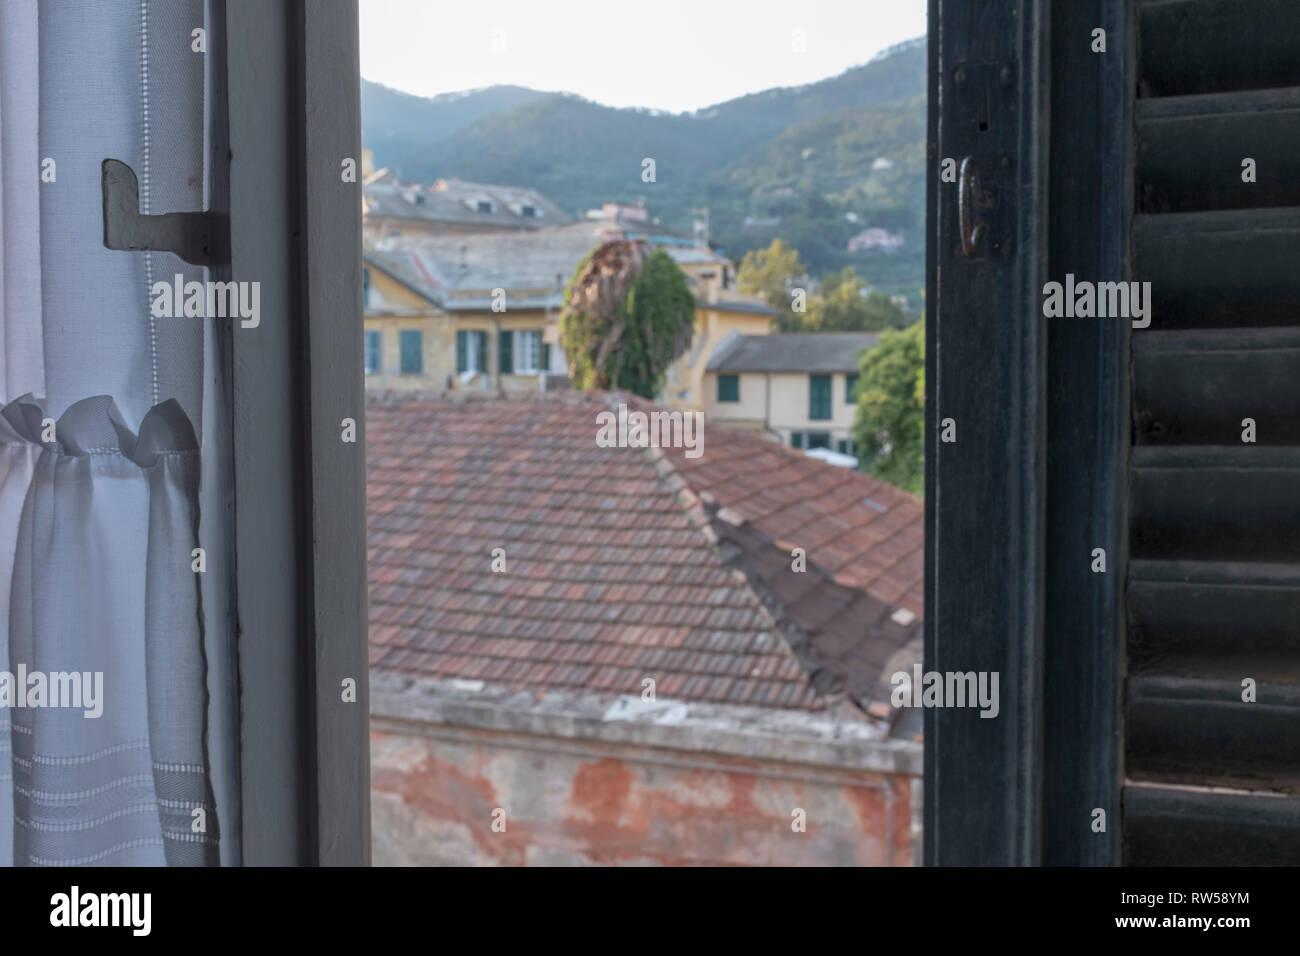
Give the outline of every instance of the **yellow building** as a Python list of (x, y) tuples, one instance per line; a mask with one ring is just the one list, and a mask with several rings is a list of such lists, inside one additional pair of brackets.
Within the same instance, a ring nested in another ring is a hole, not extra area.
[(664, 249), (685, 273), (697, 300), (694, 332), (691, 347), (669, 368), (661, 402), (671, 407), (693, 410), (705, 410), (707, 399), (705, 376), (709, 360), (722, 341), (730, 336), (767, 336), (779, 313), (760, 298), (739, 293), (736, 287), (735, 268), (727, 258), (705, 247), (668, 248)]
[[(366, 386), (371, 389), (454, 391), (466, 389), (519, 391), (544, 388), (544, 372), (562, 381), (567, 373), (562, 359), (543, 339), (549, 313), (555, 311), (555, 302), (537, 302), (537, 297), (504, 296), (505, 311), (492, 311), (492, 289), (480, 296), (462, 295), (443, 297), (441, 306), (434, 294), (409, 278), (392, 260), (366, 253), (365, 260), (365, 342)], [(511, 297), (520, 304), (509, 309)]]
[(452, 178), (439, 180), (431, 185), (403, 183), (386, 169), (366, 173), (362, 187), (363, 233), (367, 241), (452, 234), (470, 234), (499, 231), (538, 230), (572, 223), (572, 218), (542, 194), (529, 188), (474, 183)]
[[(365, 310), (367, 385), (371, 388), (446, 391), (465, 389), (518, 391), (560, 387), (567, 381), (567, 364), (558, 340), (563, 289), (582, 258), (600, 243), (626, 234), (608, 222), (585, 222), (543, 230), (397, 237), (368, 244), (365, 251)], [(735, 292), (734, 265), (713, 250), (687, 245), (665, 249), (684, 272), (697, 300), (693, 345), (668, 371), (663, 404), (703, 411), (705, 368), (713, 349), (730, 334), (766, 335), (777, 312), (758, 300)]]
[(734, 335), (714, 350), (704, 375), (704, 408), (707, 420), (763, 430), (790, 446), (807, 449), (824, 448), (845, 454), (854, 455), (852, 428), (856, 414), (856, 386), (861, 352), (877, 344), (878, 333), (793, 333), (758, 336)]

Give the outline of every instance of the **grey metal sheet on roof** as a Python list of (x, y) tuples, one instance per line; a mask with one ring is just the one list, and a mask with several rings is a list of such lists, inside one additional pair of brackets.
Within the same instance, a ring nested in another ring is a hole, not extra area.
[(707, 371), (744, 372), (801, 372), (812, 373), (857, 372), (859, 352), (875, 345), (880, 334), (872, 332), (854, 333), (787, 333), (759, 336), (738, 336), (729, 344), (724, 344), (711, 358), (707, 366)]

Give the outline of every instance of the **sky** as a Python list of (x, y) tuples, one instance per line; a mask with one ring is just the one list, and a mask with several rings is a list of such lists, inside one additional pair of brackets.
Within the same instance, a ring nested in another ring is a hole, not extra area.
[(422, 97), (504, 83), (575, 94), (613, 107), (646, 107), (675, 112), (695, 110), (756, 91), (817, 81), (869, 60), (878, 50), (926, 33), (926, 0), (453, 0), (360, 0), (361, 76)]

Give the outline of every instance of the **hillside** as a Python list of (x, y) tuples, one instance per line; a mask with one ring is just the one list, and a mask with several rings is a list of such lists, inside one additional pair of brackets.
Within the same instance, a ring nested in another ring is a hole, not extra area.
[[(925, 45), (913, 40), (837, 76), (801, 87), (771, 89), (685, 114), (611, 108), (571, 95), (504, 86), (423, 100), (363, 82), (363, 139), (381, 164), (412, 182), (446, 177), (536, 187), (571, 214), (608, 200), (643, 201), (665, 225), (689, 231), (692, 207), (709, 206), (712, 239), (735, 258), (780, 236), (795, 245), (815, 276), (849, 264), (886, 291), (916, 295), (923, 282), (925, 95)], [(873, 225), (904, 235), (906, 246), (892, 253), (847, 253), (848, 238)], [(642, 158), (655, 158), (656, 182), (641, 182)]]
[(364, 144), (375, 151), (377, 163), (381, 166), (437, 140), (450, 135), (492, 114), (501, 113), (546, 97), (546, 93), (515, 86), (499, 86), (426, 98), (405, 93), (362, 79), (361, 84), (361, 104)]

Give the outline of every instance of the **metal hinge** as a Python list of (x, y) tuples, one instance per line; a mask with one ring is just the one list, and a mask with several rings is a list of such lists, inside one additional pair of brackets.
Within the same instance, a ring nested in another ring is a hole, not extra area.
[(175, 212), (158, 215), (144, 215), (140, 213), (138, 179), (131, 167), (116, 159), (105, 159), (102, 164), (102, 182), (104, 246), (112, 250), (170, 252), (189, 263), (202, 266), (214, 266), (228, 261), (229, 219), (212, 212)]

